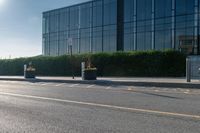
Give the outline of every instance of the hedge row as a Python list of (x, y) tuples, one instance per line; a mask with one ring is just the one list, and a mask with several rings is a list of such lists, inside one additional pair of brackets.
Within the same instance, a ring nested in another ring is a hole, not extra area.
[(141, 51), (136, 52), (126, 52), (106, 53), (88, 54), (76, 55), (71, 58), (70, 56), (48, 57), (40, 56), (28, 58), (22, 58), (6, 60), (0, 60), (0, 75), (23, 75), (23, 65), (31, 62), (37, 70), (36, 74), (44, 76), (70, 76), (72, 72), (71, 71), (71, 63), (73, 60), (73, 66), (75, 75), (80, 76), (81, 72), (81, 65), (80, 65), (82, 61), (87, 61), (90, 56), (92, 64), (98, 69), (98, 76), (154, 76), (152, 77), (160, 76), (164, 77), (185, 76), (185, 62), (186, 56), (180, 52), (174, 51), (145, 51), (147, 52)]

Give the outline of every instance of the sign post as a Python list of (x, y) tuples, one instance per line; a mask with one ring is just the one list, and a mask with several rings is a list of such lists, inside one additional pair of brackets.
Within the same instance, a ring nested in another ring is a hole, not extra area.
[(74, 79), (74, 74), (73, 63), (73, 59), (72, 46), (73, 42), (72, 38), (68, 38), (67, 42), (68, 41), (69, 50), (71, 58), (71, 67), (72, 75), (72, 79)]
[(189, 58), (187, 58), (186, 61), (186, 78), (187, 82), (191, 82), (191, 63)]
[(81, 72), (82, 78), (82, 80), (85, 80), (84, 74), (85, 70), (85, 62), (82, 62), (81, 65), (81, 70), (82, 74)]

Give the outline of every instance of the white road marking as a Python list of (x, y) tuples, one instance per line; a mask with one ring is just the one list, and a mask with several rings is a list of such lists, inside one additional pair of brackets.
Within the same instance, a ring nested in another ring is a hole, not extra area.
[(109, 86), (104, 89), (108, 90), (111, 89), (111, 86)]
[(101, 104), (95, 103), (84, 102), (78, 101), (67, 100), (54, 98), (44, 97), (28, 95), (17, 94), (13, 93), (0, 92), (0, 95), (15, 96), (15, 97), (30, 98), (35, 99), (46, 100), (60, 102), (76, 104), (90, 106), (100, 107), (104, 108), (115, 109), (127, 111), (138, 112), (144, 113), (155, 114), (160, 115), (167, 116), (182, 117), (187, 118), (200, 120), (200, 115), (183, 114), (181, 113), (166, 112), (162, 111), (154, 110), (143, 109), (135, 108), (124, 107), (112, 105)]
[(87, 88), (91, 88), (95, 86), (96, 85), (91, 85), (87, 86)]
[(129, 87), (128, 86), (128, 91), (132, 91), (133, 89)]
[(61, 86), (66, 84), (67, 83), (63, 83), (55, 85), (57, 87)]
[(73, 84), (68, 87), (74, 87), (80, 85), (78, 84)]
[(38, 85), (44, 86), (50, 84), (48, 83), (42, 83)]

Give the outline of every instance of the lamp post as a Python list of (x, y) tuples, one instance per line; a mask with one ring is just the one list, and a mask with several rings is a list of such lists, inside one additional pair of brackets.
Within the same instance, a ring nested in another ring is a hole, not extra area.
[(68, 38), (69, 50), (71, 58), (71, 67), (72, 75), (72, 79), (74, 79), (74, 74), (73, 63), (73, 59), (72, 46), (72, 40), (73, 42), (72, 38)]

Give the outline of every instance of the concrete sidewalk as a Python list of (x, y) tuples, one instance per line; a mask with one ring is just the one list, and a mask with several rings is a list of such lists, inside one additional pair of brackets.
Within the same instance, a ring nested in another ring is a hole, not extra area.
[(133, 86), (160, 87), (182, 88), (189, 88), (200, 89), (200, 80), (192, 80), (192, 82), (191, 83), (187, 83), (185, 78), (154, 78), (150, 77), (142, 78), (130, 78), (122, 77), (118, 78), (116, 77), (112, 77), (106, 78), (108, 77), (101, 77), (97, 79), (99, 80), (93, 81), (84, 81), (80, 78), (82, 77), (75, 77), (75, 79), (72, 79), (72, 77), (45, 77), (39, 76), (35, 79), (24, 79), (24, 77), (22, 76), (0, 76), (0, 80), (16, 81), (20, 81), (39, 82), (48, 82), (67, 83), (73, 83), (88, 84), (113, 85), (122, 85)]

